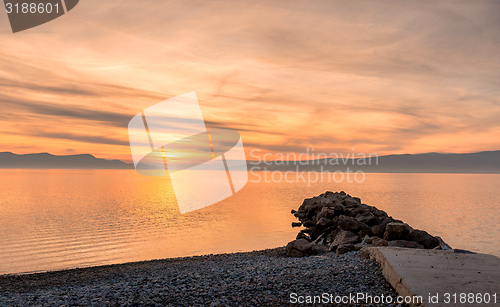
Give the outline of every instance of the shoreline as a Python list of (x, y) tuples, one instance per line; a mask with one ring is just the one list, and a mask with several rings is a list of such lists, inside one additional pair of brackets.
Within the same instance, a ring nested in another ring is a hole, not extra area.
[(263, 255), (281, 257), (286, 257), (285, 246), (260, 250), (255, 250), (248, 252), (236, 252), (213, 254), (195, 255), (191, 256), (162, 258), (158, 259), (143, 260), (112, 264), (107, 264), (84, 267), (66, 268), (62, 269), (36, 272), (16, 273), (0, 274), (0, 293), (9, 287), (5, 287), (6, 280), (10, 279), (15, 282), (18, 280), (31, 279), (34, 281), (45, 278), (43, 277), (60, 278), (71, 276), (82, 278), (86, 277), (86, 274), (102, 274), (111, 273), (114, 271), (119, 271), (141, 268), (156, 265), (163, 265), (179, 263), (184, 263), (197, 262), (212, 258), (242, 255)]

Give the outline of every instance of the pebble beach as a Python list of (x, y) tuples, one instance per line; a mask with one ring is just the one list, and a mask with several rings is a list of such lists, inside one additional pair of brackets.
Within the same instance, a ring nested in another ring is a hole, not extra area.
[[(330, 252), (315, 256), (297, 258), (285, 257), (285, 247), (260, 251), (166, 259), (23, 275), (8, 275), (0, 277), (0, 306), (294, 306), (318, 296), (329, 295), (330, 298), (359, 293), (376, 296), (391, 296), (395, 298), (397, 294), (385, 280), (377, 263), (373, 260), (361, 257), (358, 251), (340, 255)], [(345, 306), (396, 306), (391, 304), (361, 304), (343, 303), (337, 304), (328, 302), (320, 305)]]

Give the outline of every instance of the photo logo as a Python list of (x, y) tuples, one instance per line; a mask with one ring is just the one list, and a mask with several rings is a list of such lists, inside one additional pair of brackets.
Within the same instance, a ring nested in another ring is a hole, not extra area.
[(4, 0), (5, 6), (13, 33), (19, 32), (25, 30), (44, 24), (61, 16), (73, 9), (78, 4), (79, 0)]
[(205, 207), (230, 197), (244, 187), (248, 180), (247, 164), (244, 149), (240, 135), (237, 131), (231, 129), (207, 128), (201, 112), (195, 92), (191, 92), (158, 103), (142, 111), (130, 120), (128, 127), (130, 146), (135, 168), (138, 173), (148, 176), (163, 176), (170, 177), (181, 214)]

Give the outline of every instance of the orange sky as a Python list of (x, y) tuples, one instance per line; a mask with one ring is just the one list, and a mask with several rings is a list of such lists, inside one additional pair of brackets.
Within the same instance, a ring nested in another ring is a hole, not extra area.
[(49, 152), (55, 154), (90, 153), (98, 157), (131, 161), (127, 132), (128, 121), (141, 110), (170, 97), (196, 91), (205, 120), (217, 127), (230, 127), (240, 131), (247, 151), (257, 148), (263, 152), (305, 152), (308, 147), (324, 153), (359, 152), (380, 154), (438, 152), (471, 152), (500, 149), (500, 3), (496, 1), (349, 1), (145, 1), (107, 1), (85, 0), (66, 15), (39, 27), (14, 34), (10, 30), (6, 12), (0, 14), (0, 150), (18, 153)]

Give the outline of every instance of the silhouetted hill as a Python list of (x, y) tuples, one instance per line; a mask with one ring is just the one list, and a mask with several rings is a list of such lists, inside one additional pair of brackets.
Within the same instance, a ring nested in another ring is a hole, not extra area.
[(132, 169), (134, 165), (118, 160), (109, 160), (97, 158), (90, 154), (70, 155), (54, 155), (47, 153), (40, 153), (20, 155), (9, 152), (0, 152), (0, 168), (5, 169), (57, 169)]
[[(348, 170), (354, 172), (359, 170), (369, 173), (492, 173), (496, 174), (500, 173), (500, 151), (489, 151), (485, 152), (460, 154), (443, 154), (437, 153), (390, 155), (380, 157), (350, 159), (345, 157), (336, 159), (332, 158), (304, 161), (289, 161), (288, 163), (267, 165), (262, 162), (258, 164), (252, 162), (248, 162), (248, 169), (260, 170), (301, 171), (344, 171)], [(59, 156), (46, 153), (19, 155), (9, 152), (0, 152), (0, 169), (12, 168), (38, 169), (134, 169), (134, 165), (118, 160), (109, 160), (96, 158), (89, 154)]]
[(369, 173), (500, 173), (500, 151), (485, 151), (485, 152), (461, 154), (445, 154), (437, 153), (415, 154), (391, 155), (362, 159), (363, 158), (342, 160), (342, 158), (334, 159), (330, 158), (322, 159), (297, 162), (291, 161), (282, 166), (275, 163), (272, 165), (266, 165), (262, 162), (256, 165), (249, 162), (249, 169), (253, 167), (257, 167), (261, 169), (286, 171), (290, 170), (311, 171), (346, 171), (348, 167), (350, 171), (356, 171), (360, 170)]

